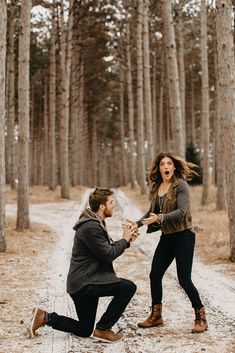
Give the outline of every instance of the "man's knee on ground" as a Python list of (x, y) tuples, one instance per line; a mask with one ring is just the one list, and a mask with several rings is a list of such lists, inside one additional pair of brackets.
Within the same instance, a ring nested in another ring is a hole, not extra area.
[(91, 328), (84, 328), (80, 330), (78, 336), (82, 337), (87, 338), (91, 336), (93, 332), (93, 327)]

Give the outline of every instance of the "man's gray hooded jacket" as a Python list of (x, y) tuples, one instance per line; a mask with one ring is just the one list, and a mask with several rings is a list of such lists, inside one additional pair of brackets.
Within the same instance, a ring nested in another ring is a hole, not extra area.
[(116, 275), (111, 262), (121, 255), (130, 244), (124, 239), (113, 242), (112, 241), (108, 234), (105, 226), (105, 222), (101, 221), (94, 212), (87, 208), (81, 215), (73, 228), (76, 232), (75, 234), (69, 271), (67, 278), (67, 291), (70, 295), (76, 293), (88, 284), (107, 284), (121, 281)]

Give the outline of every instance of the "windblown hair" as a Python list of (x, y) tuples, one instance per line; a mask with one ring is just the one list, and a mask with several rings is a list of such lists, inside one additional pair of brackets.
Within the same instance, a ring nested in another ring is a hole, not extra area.
[(108, 195), (109, 196), (113, 194), (113, 191), (108, 188), (97, 188), (90, 194), (89, 199), (89, 205), (91, 209), (93, 212), (97, 212), (101, 204), (105, 205), (108, 199)]
[(149, 177), (148, 177), (150, 182), (161, 183), (162, 181), (162, 177), (160, 171), (160, 163), (163, 158), (166, 157), (170, 158), (173, 161), (175, 169), (174, 176), (177, 178), (179, 178), (187, 180), (191, 180), (193, 177), (198, 176), (198, 173), (193, 169), (198, 168), (198, 166), (192, 163), (188, 162), (183, 159), (179, 157), (177, 157), (168, 152), (162, 152), (154, 159), (153, 163), (149, 172)]

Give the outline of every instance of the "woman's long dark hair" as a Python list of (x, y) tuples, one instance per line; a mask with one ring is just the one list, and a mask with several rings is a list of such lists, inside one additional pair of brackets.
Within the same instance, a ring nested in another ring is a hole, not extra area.
[(162, 182), (162, 177), (160, 171), (160, 163), (163, 158), (166, 157), (170, 158), (173, 162), (175, 167), (175, 171), (174, 173), (175, 177), (180, 178), (187, 180), (191, 180), (194, 176), (198, 176), (198, 174), (194, 169), (194, 168), (198, 168), (198, 166), (192, 163), (188, 162), (183, 159), (179, 157), (177, 157), (168, 152), (161, 152), (154, 160), (149, 173), (149, 180), (151, 183), (154, 182), (157, 184)]

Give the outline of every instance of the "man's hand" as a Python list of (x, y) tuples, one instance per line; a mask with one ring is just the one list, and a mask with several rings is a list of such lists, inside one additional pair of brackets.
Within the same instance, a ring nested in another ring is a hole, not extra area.
[(138, 228), (134, 227), (129, 223), (125, 224), (122, 224), (123, 232), (123, 237), (121, 237), (129, 242), (131, 242), (133, 241), (138, 237), (139, 233)]
[(130, 241), (131, 242), (135, 240), (136, 240), (140, 233), (139, 232), (137, 228), (135, 232), (134, 232)]
[(137, 222), (127, 219), (128, 224), (131, 226), (131, 229), (136, 229), (137, 231), (138, 227)]

